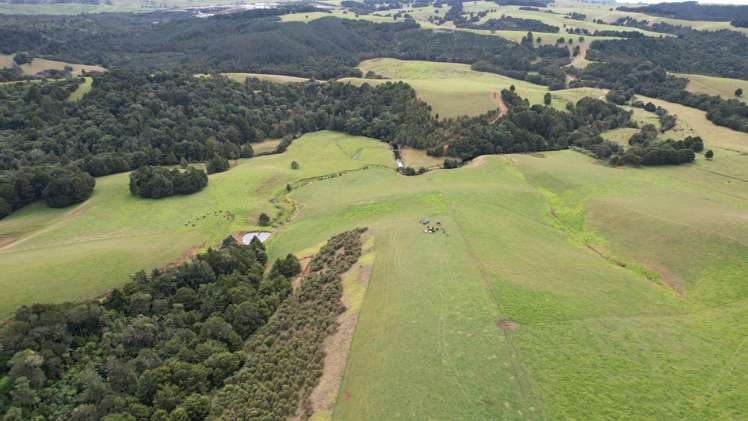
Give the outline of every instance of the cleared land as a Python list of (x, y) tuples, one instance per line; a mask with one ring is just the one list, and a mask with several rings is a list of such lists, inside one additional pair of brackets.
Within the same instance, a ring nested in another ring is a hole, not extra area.
[[(686, 88), (690, 92), (712, 95), (718, 95), (726, 99), (738, 99), (748, 103), (748, 81), (743, 80), (692, 74), (675, 74), (678, 76), (687, 78), (689, 82)], [(739, 88), (743, 89), (744, 93), (741, 97), (735, 97), (735, 91)]]
[(567, 102), (575, 102), (585, 96), (598, 97), (605, 94), (603, 90), (591, 88), (569, 89), (551, 92), (544, 86), (496, 74), (474, 71), (466, 64), (429, 62), (381, 58), (363, 61), (358, 68), (365, 74), (370, 71), (387, 79), (374, 79), (346, 78), (341, 80), (359, 84), (365, 83), (374, 84), (389, 81), (403, 81), (412, 86), (420, 98), (431, 105), (434, 112), (444, 119), (464, 115), (478, 115), (499, 109), (500, 91), (514, 85), (518, 93), (534, 104), (542, 104), (544, 95), (549, 92), (552, 96), (552, 106), (564, 110)]
[[(34, 58), (31, 62), (20, 66), (23, 74), (31, 76), (44, 70), (64, 70), (66, 66), (72, 67), (72, 74), (76, 76), (81, 75), (84, 71), (89, 72), (104, 72), (108, 70), (100, 66), (94, 65), (75, 64), (40, 58)], [(13, 55), (0, 54), (0, 68), (13, 67)]]
[[(496, 10), (487, 14), (483, 21), (493, 18), (498, 18), (503, 15), (511, 16), (519, 18), (538, 20), (547, 24), (558, 27), (560, 30), (557, 36), (572, 37), (576, 40), (579, 35), (573, 35), (566, 33), (566, 29), (578, 28), (587, 30), (591, 32), (603, 30), (621, 30), (621, 27), (612, 25), (595, 23), (589, 16), (584, 20), (579, 20), (571, 19), (565, 16), (571, 11), (561, 10), (557, 10), (553, 7), (536, 11), (520, 10), (520, 6), (497, 6), (496, 3), (485, 1), (477, 1), (473, 2), (465, 2), (464, 7), (465, 12), (479, 12), (487, 10)], [(660, 36), (661, 34), (636, 28), (628, 28), (627, 31), (641, 32), (648, 36)]]
[[(288, 224), (277, 227), (268, 245), (271, 259), (293, 251), (303, 256), (333, 234), (358, 226), (370, 226), (376, 252), (365, 292), (348, 278), (343, 286), (352, 309), (361, 309), (332, 415), (323, 404), (317, 415), (334, 419), (619, 419), (737, 419), (748, 410), (747, 359), (748, 285), (743, 281), (748, 269), (748, 156), (726, 152), (681, 168), (613, 169), (572, 151), (484, 157), (461, 169), (404, 177), (393, 172), (392, 153), (380, 142), (323, 131), (299, 138), (285, 154), (247, 160), (225, 173), (213, 175), (207, 189), (191, 196), (148, 201), (129, 195), (126, 174), (100, 178), (93, 198), (75, 209), (54, 210), (34, 205), (0, 222), (0, 233), (14, 242), (0, 251), (3, 315), (22, 302), (92, 298), (118, 283), (137, 268), (159, 266), (195, 248), (216, 243), (227, 234), (252, 228), (258, 212), (275, 212), (269, 200), (292, 181), (324, 174), (343, 175), (297, 185), (284, 202), (295, 204), (297, 211)], [(425, 217), (441, 222), (447, 233), (426, 234), (419, 220)], [(289, 170), (291, 159), (301, 162), (301, 170)]]
[[(748, 268), (748, 197), (745, 184), (715, 173), (728, 161), (703, 161), (689, 167), (621, 170), (600, 165), (582, 155), (567, 151), (541, 154), (485, 157), (479, 165), (406, 178), (375, 168), (294, 190), (290, 198), (303, 204), (303, 213), (278, 233), (271, 246), (272, 256), (309, 247), (332, 232), (363, 225), (374, 228), (377, 253), (333, 419), (646, 418), (732, 418), (745, 411), (743, 376), (748, 374), (743, 351), (747, 335), (740, 327), (748, 315), (748, 290), (740, 277)], [(448, 234), (425, 234), (418, 220), (424, 216), (441, 222)], [(735, 155), (737, 166), (747, 158)]]
[[(502, 30), (498, 31), (464, 28), (457, 28), (450, 22), (443, 25), (438, 25), (428, 21), (429, 17), (436, 17), (447, 12), (448, 7), (437, 8), (433, 6), (416, 8), (394, 9), (366, 15), (357, 15), (344, 9), (338, 4), (336, 8), (326, 12), (297, 13), (281, 16), (281, 21), (308, 22), (328, 16), (332, 16), (345, 19), (364, 20), (374, 22), (404, 22), (404, 17), (397, 18), (393, 16), (399, 12), (409, 14), (422, 28), (443, 31), (462, 31), (502, 37), (511, 41), (518, 42), (526, 35), (527, 31), (510, 31)], [(557, 39), (561, 36), (574, 38), (574, 42), (578, 44), (578, 36), (558, 33), (533, 32), (536, 38), (540, 38), (542, 44), (555, 44)], [(466, 12), (469, 7), (477, 10), (491, 6), (498, 7), (495, 3), (485, 2), (471, 2), (464, 5)], [(587, 45), (592, 41), (599, 39), (612, 39), (608, 37), (585, 36), (585, 41), (579, 45)], [(501, 11), (511, 15), (511, 10), (502, 5)], [(589, 23), (593, 26), (598, 24)], [(601, 25), (606, 27), (610, 25)]]
[(427, 169), (441, 166), (443, 162), (443, 158), (441, 159), (427, 155), (425, 151), (406, 147), (402, 147), (400, 151), (402, 161), (405, 166), (409, 166), (418, 169), (422, 167)]
[[(0, 221), (0, 289), (0, 316), (7, 317), (21, 304), (85, 299), (100, 295), (113, 286), (123, 282), (136, 270), (157, 267), (189, 255), (192, 248), (216, 243), (228, 234), (255, 229), (258, 215), (262, 212), (274, 213), (270, 198), (295, 180), (376, 165), (394, 167), (392, 153), (385, 144), (367, 139), (320, 131), (298, 139), (285, 154), (244, 160), (228, 172), (211, 175), (208, 187), (193, 195), (153, 200), (136, 198), (128, 191), (128, 174), (120, 174), (99, 178), (93, 197), (79, 206), (63, 209), (51, 209), (41, 204), (32, 205)], [(300, 170), (290, 170), (290, 164), (294, 159), (302, 164)]]
[(83, 81), (74, 92), (70, 94), (68, 100), (73, 101), (77, 101), (84, 97), (92, 89), (93, 77), (85, 77)]
[(252, 147), (255, 154), (265, 154), (273, 152), (280, 143), (281, 139), (276, 139), (272, 140), (267, 140), (260, 142), (252, 144)]
[(179, 7), (215, 6), (221, 4), (230, 4), (230, 2), (218, 2), (183, 0), (162, 0), (157, 3), (149, 0), (113, 0), (106, 3), (96, 4), (68, 3), (24, 4), (0, 3), (0, 14), (15, 14), (38, 15), (46, 14), (59, 15), (75, 15), (85, 13), (105, 13), (144, 12)]
[(243, 83), (246, 79), (251, 78), (255, 78), (268, 81), (281, 83), (285, 83), (304, 82), (310, 80), (306, 78), (283, 75), (270, 74), (250, 73), (223, 73), (223, 75), (229, 78), (238, 82)]

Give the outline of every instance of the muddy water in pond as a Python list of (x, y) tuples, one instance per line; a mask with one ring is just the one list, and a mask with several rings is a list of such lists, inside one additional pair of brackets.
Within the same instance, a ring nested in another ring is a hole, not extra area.
[(242, 243), (246, 245), (250, 244), (250, 243), (254, 237), (257, 237), (261, 242), (265, 242), (271, 235), (271, 233), (269, 232), (246, 232), (242, 237)]

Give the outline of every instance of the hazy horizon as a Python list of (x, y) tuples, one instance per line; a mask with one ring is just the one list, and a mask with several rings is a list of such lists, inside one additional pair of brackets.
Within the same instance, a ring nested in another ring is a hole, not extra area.
[[(617, 0), (617, 3), (636, 4), (650, 4), (665, 3), (682, 2), (688, 0)], [(698, 3), (703, 4), (711, 4), (734, 5), (748, 5), (748, 0), (711, 0), (701, 1), (697, 0)]]

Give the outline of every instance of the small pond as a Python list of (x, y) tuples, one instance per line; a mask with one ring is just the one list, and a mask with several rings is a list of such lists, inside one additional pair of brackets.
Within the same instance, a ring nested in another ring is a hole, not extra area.
[(250, 244), (253, 238), (257, 237), (261, 242), (265, 242), (271, 235), (271, 233), (269, 232), (246, 232), (242, 237), (242, 243), (246, 245)]

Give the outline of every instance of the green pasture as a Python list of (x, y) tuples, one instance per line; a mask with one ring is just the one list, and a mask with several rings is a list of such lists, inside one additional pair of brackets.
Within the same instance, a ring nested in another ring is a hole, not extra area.
[[(686, 89), (691, 92), (712, 95), (717, 95), (725, 99), (738, 99), (744, 102), (748, 102), (748, 81), (737, 79), (691, 74), (675, 74), (676, 76), (688, 78), (689, 82)], [(735, 91), (739, 88), (743, 89), (744, 93), (741, 97), (735, 97)]]
[(593, 88), (582, 88), (548, 91), (548, 87), (492, 73), (474, 71), (466, 64), (429, 62), (381, 58), (363, 61), (358, 67), (364, 74), (371, 71), (387, 79), (374, 79), (346, 78), (341, 80), (358, 84), (367, 83), (372, 84), (383, 83), (389, 80), (406, 82), (414, 88), (419, 98), (430, 104), (435, 114), (446, 119), (463, 115), (479, 115), (499, 109), (500, 91), (514, 85), (518, 94), (536, 104), (542, 104), (544, 95), (550, 91), (552, 97), (552, 105), (559, 109), (565, 109), (567, 102), (575, 102), (585, 96), (601, 97), (606, 92)]
[(653, 98), (638, 95), (635, 97), (645, 102), (651, 102), (668, 110), (668, 112), (677, 116), (677, 124), (674, 129), (665, 133), (662, 137), (669, 138), (682, 138), (689, 135), (697, 135), (702, 137), (705, 142), (706, 148), (718, 148), (733, 153), (748, 154), (748, 134), (730, 129), (726, 127), (716, 125), (706, 118), (706, 113), (698, 109)]
[[(584, 20), (578, 20), (567, 18), (565, 15), (571, 11), (558, 11), (554, 8), (544, 9), (537, 11), (520, 10), (519, 6), (499, 6), (492, 2), (484, 1), (464, 2), (464, 8), (465, 12), (479, 12), (487, 10), (491, 11), (483, 19), (483, 21), (493, 18), (498, 18), (503, 15), (527, 19), (534, 19), (559, 28), (559, 32), (556, 36), (572, 37), (575, 39), (579, 36), (566, 33), (566, 28), (576, 28), (585, 29), (592, 32), (603, 30), (621, 30), (621, 27), (612, 25), (595, 23), (589, 16)], [(648, 36), (660, 36), (661, 34), (643, 30), (636, 28), (628, 28), (625, 30), (640, 32)], [(553, 13), (545, 12), (550, 9)]]
[[(401, 177), (390, 171), (374, 169), (312, 184), (289, 195), (303, 206), (303, 212), (290, 224), (282, 228), (271, 244), (271, 256), (306, 248), (332, 233), (356, 226), (369, 226), (374, 232), (377, 255), (332, 419), (477, 419), (734, 418), (748, 409), (740, 397), (747, 391), (740, 379), (747, 374), (743, 352), (747, 334), (740, 328), (748, 316), (748, 286), (740, 278), (748, 269), (748, 195), (745, 184), (718, 173), (724, 162), (699, 159), (693, 166), (674, 168), (621, 169), (602, 166), (584, 155), (568, 151), (538, 154), (485, 157), (460, 170), (431, 172), (419, 177)], [(425, 234), (419, 220), (425, 217), (441, 222), (448, 234)], [(746, 157), (734, 155), (737, 167)]]
[[(288, 22), (303, 22), (307, 23), (321, 18), (330, 16), (345, 19), (364, 20), (379, 23), (403, 22), (404, 18), (395, 18), (395, 14), (400, 12), (409, 14), (423, 29), (429, 29), (439, 31), (461, 31), (501, 37), (517, 43), (526, 35), (528, 31), (520, 31), (500, 30), (496, 31), (466, 28), (456, 28), (452, 22), (439, 25), (428, 21), (429, 17), (445, 14), (449, 7), (436, 8), (431, 6), (416, 8), (392, 9), (365, 15), (358, 15), (339, 6), (337, 8), (322, 12), (296, 13), (281, 16), (281, 21)], [(562, 33), (551, 33), (535, 32), (534, 36), (541, 39), (541, 44), (555, 44), (558, 38), (562, 36), (566, 39), (571, 38), (584, 49), (594, 40), (614, 39), (610, 37), (586, 36), (584, 42), (579, 43), (579, 36)], [(468, 10), (468, 6), (475, 8), (480, 4), (486, 6), (494, 3), (484, 2), (465, 3), (465, 10)], [(501, 8), (507, 13), (511, 10)], [(579, 58), (576, 62), (581, 62), (583, 58)]]
[[(40, 203), (29, 206), (0, 221), (0, 283), (3, 293), (0, 297), (0, 315), (7, 317), (21, 304), (87, 299), (103, 294), (110, 288), (127, 280), (128, 276), (141, 268), (148, 270), (188, 256), (191, 249), (216, 244), (227, 235), (254, 228), (260, 212), (274, 213), (270, 198), (291, 181), (374, 165), (394, 167), (392, 153), (384, 143), (328, 132), (319, 132), (299, 138), (285, 154), (243, 160), (228, 172), (210, 175), (209, 187), (193, 195), (152, 200), (137, 198), (131, 195), (128, 188), (128, 173), (98, 178), (93, 198), (77, 206), (63, 209), (51, 209)], [(300, 170), (290, 170), (290, 164), (294, 159), (300, 163)]]

